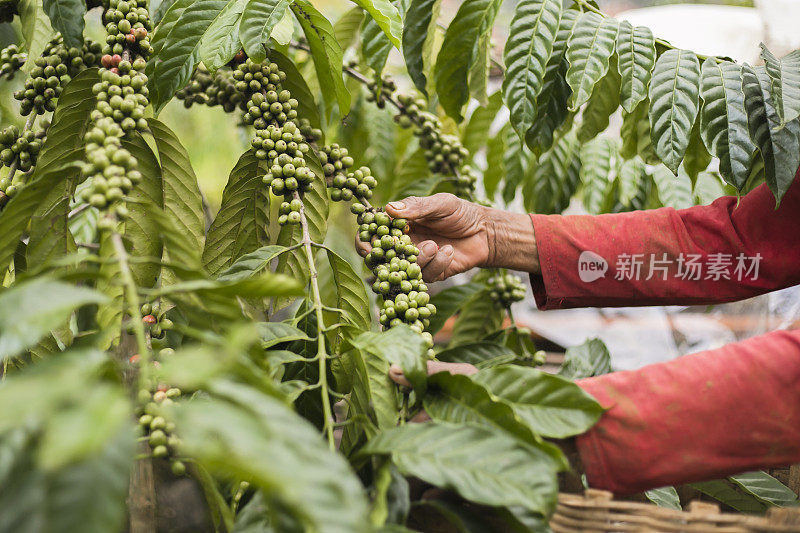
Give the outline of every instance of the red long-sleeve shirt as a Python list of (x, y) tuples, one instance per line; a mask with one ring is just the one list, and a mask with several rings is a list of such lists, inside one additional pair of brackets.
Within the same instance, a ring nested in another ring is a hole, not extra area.
[[(614, 373), (578, 382), (608, 410), (591, 430), (576, 440), (590, 485), (621, 493), (714, 478), (755, 469), (782, 466), (800, 461), (800, 331), (781, 331), (634, 371)], [(796, 180), (777, 209), (772, 194), (764, 184), (742, 198), (724, 197), (709, 205), (680, 210), (667, 209), (595, 216), (532, 215), (542, 274), (531, 279), (539, 309), (600, 306), (711, 304), (739, 300), (800, 283), (800, 186)]]

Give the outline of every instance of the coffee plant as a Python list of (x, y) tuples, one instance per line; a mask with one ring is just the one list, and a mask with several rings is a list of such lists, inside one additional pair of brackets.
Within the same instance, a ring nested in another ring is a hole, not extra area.
[[(0, 4), (0, 19), (20, 29), (21, 41), (0, 51), (0, 74), (17, 101), (19, 118), (0, 131), (0, 355), (2, 366), (0, 437), (0, 531), (307, 531), (332, 532), (429, 530), (445, 523), (482, 531), (540, 531), (555, 506), (559, 473), (571, 467), (554, 440), (581, 434), (599, 418), (602, 409), (571, 380), (609, 370), (606, 349), (596, 340), (570, 352), (559, 376), (534, 368), (544, 362), (527, 329), (516, 327), (511, 307), (526, 296), (522, 279), (502, 269), (482, 269), (444, 290), (425, 284), (407, 219), (392, 218), (381, 205), (408, 196), (445, 192), (488, 205), (522, 204), (527, 211), (558, 214), (575, 198), (591, 213), (694, 204), (766, 182), (779, 202), (800, 163), (800, 51), (778, 58), (763, 47), (761, 67), (677, 49), (645, 29), (605, 16), (591, 0), (523, 0), (516, 5), (502, 58), (493, 49), (490, 34), (502, 0), (465, 0), (447, 28), (439, 24), (439, 3), (426, 0), (361, 0), (333, 24), (307, 0), (165, 0), (152, 7), (144, 0), (7, 0)], [(156, 117), (175, 96), (191, 114), (205, 106), (222, 108), (250, 141), (228, 177), (217, 214), (208, 208), (182, 140)], [(426, 374), (428, 359), (475, 364), (476, 375)], [(401, 367), (411, 386), (401, 388), (388, 378), (391, 364)], [(85, 38), (85, 21), (101, 20), (99, 43)], [(363, 260), (343, 234), (369, 246)], [(403, 59), (403, 70), (387, 62), (393, 48)], [(409, 423), (424, 410), (431, 422)]]

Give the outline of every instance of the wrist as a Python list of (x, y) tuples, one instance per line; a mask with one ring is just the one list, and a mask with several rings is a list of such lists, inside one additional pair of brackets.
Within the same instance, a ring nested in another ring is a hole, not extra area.
[(486, 263), (482, 266), (492, 268), (504, 268), (538, 274), (540, 270), (537, 247), (532, 220), (529, 215), (507, 212), (491, 208), (486, 208), (484, 214), (484, 225), (486, 229), (486, 234), (488, 251)]

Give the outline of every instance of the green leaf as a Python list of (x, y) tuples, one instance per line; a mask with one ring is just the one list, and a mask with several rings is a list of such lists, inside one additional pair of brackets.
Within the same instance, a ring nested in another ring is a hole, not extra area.
[(551, 147), (555, 131), (562, 125), (568, 115), (568, 102), (572, 93), (566, 78), (569, 65), (565, 57), (569, 37), (578, 18), (579, 12), (573, 9), (563, 11), (552, 53), (545, 70), (542, 89), (537, 100), (537, 115), (533, 126), (526, 135), (525, 142), (530, 149), (537, 153), (545, 151)]
[(336, 39), (340, 44), (343, 50), (346, 50), (355, 44), (358, 40), (360, 28), (364, 18), (364, 13), (360, 8), (354, 7), (343, 14), (334, 24), (334, 34)]
[(578, 379), (602, 375), (611, 372), (611, 364), (610, 355), (607, 348), (603, 342), (597, 338), (593, 338), (588, 340), (581, 345), (569, 348), (566, 350), (564, 362), (559, 370), (558, 374), (568, 379)]
[(438, 423), (409, 424), (380, 433), (368, 442), (362, 453), (389, 455), (401, 473), (419, 478), (438, 487), (454, 490), (467, 499), (477, 503), (495, 506), (517, 505), (533, 512), (547, 515), (554, 509), (557, 489), (555, 464), (550, 456), (522, 442), (505, 432), (474, 425), (458, 425)]
[[(180, 234), (176, 236), (182, 238), (186, 245), (194, 247), (199, 250), (203, 248), (205, 237), (205, 226), (201, 193), (188, 154), (175, 134), (161, 122), (152, 118), (147, 121), (155, 140), (161, 165), (163, 192), (163, 207), (169, 218), (173, 220)], [(169, 254), (169, 246), (165, 244), (167, 254)]]
[(264, 272), (256, 276), (223, 281), (203, 279), (197, 279), (175, 283), (161, 289), (155, 294), (162, 295), (172, 295), (183, 292), (197, 292), (199, 296), (217, 295), (229, 297), (238, 296), (245, 298), (259, 298), (277, 296), (298, 296), (303, 294), (302, 286), (287, 276), (270, 272)]
[(695, 489), (742, 513), (759, 514), (765, 514), (767, 506), (758, 499), (739, 488), (738, 485), (726, 480), (714, 480), (701, 482), (691, 483), (690, 486)]
[(480, 369), (492, 367), (513, 362), (518, 357), (511, 349), (504, 345), (485, 341), (464, 344), (438, 352), (436, 358), (441, 361), (456, 363), (468, 363), (473, 365)]
[(488, 33), (481, 36), (476, 49), (476, 55), (468, 75), (468, 82), (469, 94), (481, 105), (488, 105), (487, 91), (489, 79), (490, 63), (490, 57), (492, 50), (491, 37)]
[(152, 38), (153, 55), (147, 63), (146, 72), (148, 78), (149, 98), (157, 115), (173, 96), (177, 90), (185, 86), (189, 80), (200, 57), (200, 44), (206, 33), (214, 21), (227, 5), (227, 0), (177, 0), (166, 13)]
[(268, 242), (267, 232), (269, 211), (269, 192), (262, 182), (262, 178), (265, 172), (263, 165), (251, 149), (243, 154), (232, 170), (224, 190), (220, 210), (209, 228), (203, 253), (203, 264), (211, 275), (216, 275), (233, 264), (236, 259), (260, 248)]
[(38, 462), (45, 470), (56, 470), (90, 456), (100, 451), (105, 443), (120, 432), (121, 428), (133, 415), (128, 396), (120, 386), (102, 383), (96, 383), (72, 404), (63, 406), (47, 421), (37, 452)]
[(764, 74), (759, 75), (753, 68), (745, 65), (743, 73), (743, 86), (748, 122), (749, 133), (759, 150), (764, 166), (765, 180), (779, 202), (794, 180), (797, 169), (800, 164), (800, 122), (795, 120), (780, 127), (780, 119), (767, 90), (768, 82)]
[(472, 155), (482, 147), (487, 144), (487, 140), (492, 125), (497, 115), (503, 104), (502, 93), (498, 90), (489, 97), (487, 105), (476, 108), (472, 113), (468, 121), (464, 127), (461, 137), (462, 144)]
[(600, 214), (605, 192), (612, 178), (611, 173), (616, 155), (616, 148), (611, 140), (605, 137), (601, 137), (584, 144), (581, 148), (580, 156), (581, 160), (580, 177), (583, 184), (583, 203), (587, 211), (591, 214)]
[(771, 92), (775, 110), (780, 120), (781, 125), (791, 121), (800, 116), (800, 50), (796, 50), (780, 59), (776, 58), (762, 42), (761, 47), (761, 57), (764, 61), (767, 74), (770, 80)]
[(687, 50), (669, 50), (658, 58), (651, 82), (649, 93), (650, 107), (649, 112), (652, 142), (656, 153), (663, 163), (675, 174), (683, 158), (689, 143), (691, 130), (699, 108), (700, 66), (696, 54)]
[(678, 510), (682, 510), (678, 493), (674, 487), (668, 486), (647, 491), (644, 493), (645, 497), (653, 503), (661, 507)]
[(678, 176), (673, 175), (670, 170), (663, 165), (659, 165), (652, 171), (652, 176), (657, 188), (658, 195), (663, 206), (673, 207), (675, 209), (682, 209), (690, 207), (694, 204), (692, 192), (692, 184), (689, 176), (682, 172), (678, 172)]
[(161, 0), (157, 2), (151, 2), (150, 7), (151, 15), (151, 19), (154, 27), (160, 24), (168, 10), (176, 3), (176, 0)]
[(262, 62), (267, 57), (266, 48), (273, 30), (284, 15), (289, 4), (289, 0), (249, 0), (243, 13), (241, 19), (239, 34), (244, 50), (253, 61)]
[(505, 75), (503, 81), (503, 98), (510, 112), (510, 122), (520, 137), (524, 138), (533, 125), (536, 117), (537, 98), (543, 87), (543, 80), (546, 66), (550, 57), (559, 26), (561, 14), (561, 0), (522, 0), (516, 7), (515, 13), (510, 25), (509, 34), (504, 51)]
[(370, 302), (362, 279), (348, 262), (331, 250), (326, 248), (327, 255), (337, 296), (337, 308), (345, 312), (345, 318), (353, 325), (362, 330), (369, 330), (371, 326)]
[(380, 77), (387, 61), (392, 48), (392, 44), (375, 21), (375, 20), (366, 16), (361, 27), (361, 40), (362, 42), (361, 51), (364, 61), (373, 71), (376, 77)]
[(82, 287), (78, 287), (44, 278), (38, 279), (19, 284), (0, 293), (0, 359), (5, 359), (33, 346), (53, 329), (63, 324), (76, 309), (88, 304), (106, 303), (107, 299), (97, 291)]
[(487, 198), (492, 199), (495, 195), (498, 186), (504, 175), (504, 170), (503, 161), (506, 150), (506, 145), (505, 140), (510, 128), (507, 124), (504, 128), (499, 131), (495, 136), (491, 138), (487, 144), (486, 157), (487, 163), (487, 167), (483, 174), (483, 184)]
[[(199, 44), (198, 57), (207, 69), (212, 73), (232, 60), (241, 47), (240, 38), (240, 26), (244, 19), (242, 15), (246, 7), (252, 4), (254, 0), (232, 0), (222, 9), (205, 32)], [(263, 47), (261, 56), (263, 61)]]
[(624, 161), (620, 167), (617, 174), (619, 185), (619, 201), (624, 205), (629, 205), (636, 196), (643, 181), (646, 169), (643, 161), (638, 156), (634, 158)]
[(276, 43), (284, 47), (289, 45), (293, 37), (295, 28), (292, 13), (287, 7), (279, 21), (274, 27), (270, 35), (271, 39)]
[(559, 139), (548, 152), (543, 153), (536, 165), (529, 165), (529, 169), (523, 184), (522, 192), (525, 209), (530, 212), (534, 212), (542, 214), (552, 214), (559, 213), (568, 207), (571, 198), (576, 191), (580, 183), (581, 161), (579, 155), (579, 144), (573, 130), (571, 130)]
[(650, 29), (642, 26), (633, 27), (628, 21), (621, 21), (616, 45), (618, 56), (618, 71), (621, 77), (621, 87), (620, 98), (623, 109), (629, 113), (633, 111), (639, 103), (648, 96), (648, 88), (656, 59), (655, 39)]
[[(126, 509), (125, 502), (133, 455), (133, 432), (123, 432), (118, 438), (102, 443), (102, 450), (80, 462), (56, 471), (47, 472), (37, 466), (33, 454), (36, 442), (19, 432), (4, 437), (0, 447), (8, 468), (7, 476), (0, 491), (0, 506), (4, 511), (0, 516), (0, 527), (3, 531), (68, 533), (76, 531), (118, 531), (123, 529)], [(99, 485), (104, 489), (97, 491)]]
[(754, 496), (761, 501), (767, 504), (781, 507), (798, 505), (798, 496), (789, 488), (773, 477), (763, 471), (756, 471), (730, 476), (729, 480), (738, 485), (748, 493)]
[[(41, 56), (47, 44), (53, 38), (53, 32), (48, 16), (45, 14), (42, 0), (20, 0), (16, 7), (20, 18), (21, 31), (25, 44), (27, 52), (27, 57), (35, 59)], [(24, 72), (28, 73), (34, 66), (34, 61), (26, 61), (22, 68)]]
[(382, 31), (395, 48), (400, 49), (403, 28), (400, 14), (395, 6), (388, 0), (351, 0), (357, 5), (370, 15), (371, 18)]
[[(283, 88), (290, 91), (293, 98), (297, 99), (299, 104), (298, 109), (298, 116), (304, 118), (308, 119), (313, 128), (321, 128), (321, 123), (320, 114), (313, 94), (295, 65), (290, 59), (273, 48), (270, 52), (270, 61), (276, 63), (283, 72), (287, 75), (286, 80), (280, 83)], [(319, 143), (324, 142), (324, 138), (317, 141)]]
[(163, 257), (163, 241), (158, 234), (158, 227), (152, 220), (147, 205), (163, 208), (164, 201), (162, 172), (156, 156), (141, 135), (132, 134), (123, 139), (122, 146), (136, 158), (138, 170), (142, 173), (143, 180), (128, 194), (132, 201), (128, 203), (130, 215), (126, 220), (124, 236), (129, 244), (129, 251), (135, 257), (153, 259), (149, 261), (133, 262), (129, 267), (138, 287), (146, 288), (155, 287), (161, 272), (161, 266), (157, 260)]
[(539, 435), (552, 438), (565, 438), (583, 433), (596, 423), (603, 412), (602, 407), (586, 392), (569, 380), (533, 368), (517, 366), (505, 366), (481, 370), (471, 378), (482, 385), (493, 395), (508, 403), (518, 418)]
[(593, 12), (586, 12), (579, 17), (569, 38), (566, 55), (569, 65), (566, 78), (573, 92), (570, 105), (571, 109), (576, 109), (588, 101), (593, 91), (595, 84), (603, 78), (609, 69), (609, 60), (614, 50), (618, 27), (618, 22), (612, 18), (607, 18)]
[(484, 289), (483, 284), (471, 282), (464, 284), (451, 287), (440, 291), (431, 298), (431, 303), (435, 305), (437, 309), (437, 313), (430, 319), (430, 324), (427, 329), (431, 334), (435, 334), (443, 327), (446, 320), (459, 311), (468, 300), (473, 296)]
[(424, 393), (427, 374), (427, 347), (422, 336), (403, 324), (380, 333), (370, 332), (365, 332), (351, 341), (352, 345), (362, 351), (376, 355), (390, 364), (395, 364), (401, 367), (408, 380), (420, 394)]
[(623, 158), (630, 159), (639, 155), (646, 164), (657, 164), (661, 162), (656, 153), (652, 142), (649, 116), (649, 100), (646, 99), (639, 103), (632, 113), (627, 113), (623, 111), (622, 115), (623, 121), (621, 128), (621, 134), (623, 142), (620, 154)]
[(269, 269), (271, 261), (287, 249), (278, 245), (266, 245), (252, 252), (241, 256), (228, 268), (219, 274), (218, 279), (224, 281), (241, 279), (251, 277)]
[(742, 85), (742, 67), (738, 64), (726, 61), (718, 62), (713, 58), (709, 58), (702, 64), (702, 85), (701, 94), (703, 101), (701, 120), (701, 136), (710, 153), (718, 157), (720, 174), (738, 190), (743, 190), (749, 174), (749, 164), (756, 147), (750, 139)]
[(706, 148), (701, 135), (700, 129), (702, 119), (696, 119), (691, 133), (690, 140), (682, 165), (683, 169), (694, 184), (696, 182), (699, 174), (707, 169), (712, 159), (711, 155)]
[(349, 113), (351, 98), (342, 78), (343, 56), (342, 50), (335, 38), (331, 24), (313, 5), (305, 0), (294, 0), (290, 6), (300, 24), (308, 41), (319, 82), (326, 100), (337, 102), (340, 116), (344, 117)]
[[(80, 73), (64, 88), (37, 161), (39, 172), (45, 171), (48, 167), (57, 168), (74, 159), (83, 148), (83, 137), (90, 124), (89, 114), (95, 106), (96, 100), (92, 92), (92, 87), (99, 79), (96, 69), (89, 69)], [(51, 259), (65, 255), (74, 251), (74, 241), (68, 230), (68, 217), (71, 199), (80, 176), (80, 169), (76, 166), (64, 166), (58, 182), (54, 182), (32, 216), (26, 257), (28, 264), (40, 265)]]
[(270, 348), (278, 344), (300, 340), (304, 341), (308, 341), (312, 340), (301, 330), (288, 324), (280, 322), (264, 322), (256, 324), (258, 331), (262, 349)]
[(134, 434), (130, 427), (125, 427), (123, 431), (116, 434), (115, 438), (97, 443), (100, 449), (78, 463), (70, 465), (50, 476), (48, 486), (47, 511), (50, 516), (48, 532), (57, 533), (71, 533), (77, 531), (118, 531), (124, 525), (126, 514), (126, 498), (128, 494), (129, 474), (133, 465), (134, 447)]
[(70, 175), (65, 170), (73, 168), (83, 157), (83, 149), (75, 149), (62, 156), (58, 163), (45, 166), (38, 166), (29, 182), (6, 204), (0, 217), (0, 274), (4, 275), (10, 265), (19, 244), (20, 240), (32, 217), (54, 188), (63, 187), (63, 180)]
[(568, 464), (563, 454), (556, 446), (542, 441), (526, 423), (524, 419), (519, 418), (509, 404), (491, 393), (483, 384), (472, 380), (469, 376), (444, 372), (439, 372), (430, 377), (431, 392), (426, 395), (424, 402), (425, 410), (434, 421), (465, 425), (477, 425), (507, 433), (551, 459), (553, 470), (566, 469)]
[(504, 315), (501, 308), (497, 307), (484, 290), (473, 295), (461, 308), (457, 319), (453, 327), (450, 346), (457, 346), (464, 343), (481, 340), (487, 334), (499, 328), (502, 323)]
[(402, 39), (402, 49), (408, 73), (417, 89), (427, 97), (427, 77), (429, 73), (432, 60), (431, 56), (436, 26), (442, 0), (412, 0), (405, 17)]
[(578, 141), (585, 143), (593, 139), (608, 128), (611, 115), (620, 107), (620, 76), (616, 67), (616, 61), (612, 58), (608, 72), (598, 83), (582, 114), (580, 127), (578, 131)]
[(503, 159), (504, 175), (504, 185), (502, 193), (503, 200), (508, 204), (516, 197), (518, 188), (524, 181), (527, 169), (527, 158), (525, 152), (524, 145), (511, 127), (506, 132), (505, 141), (507, 148)]
[(111, 232), (100, 232), (98, 255), (101, 261), (99, 272), (100, 278), (96, 284), (96, 288), (108, 297), (111, 302), (107, 305), (99, 306), (95, 318), (97, 325), (101, 332), (98, 345), (105, 349), (116, 346), (120, 338), (125, 300), (124, 291), (121, 281), (121, 274), (119, 264), (111, 237)]
[(80, 0), (43, 0), (43, 8), (49, 17), (54, 30), (61, 33), (64, 40), (64, 44), (68, 47), (76, 47), (80, 48), (83, 44), (84, 16), (87, 9), (86, 3)]
[(271, 498), (275, 498), (310, 531), (351, 533), (367, 531), (367, 505), (361, 484), (342, 456), (329, 450), (321, 438), (317, 429), (277, 399), (244, 386), (230, 383), (216, 389), (230, 400), (197, 399), (180, 405), (175, 409), (175, 420), (185, 451), (212, 472), (226, 477), (233, 476), (247, 479)]
[(477, 47), (482, 36), (490, 32), (502, 0), (465, 0), (461, 5), (455, 17), (448, 27), (434, 67), (434, 75), (436, 87), (440, 102), (446, 113), (458, 122), (462, 121), (461, 110), (469, 97), (468, 82), (468, 74), (478, 52)]

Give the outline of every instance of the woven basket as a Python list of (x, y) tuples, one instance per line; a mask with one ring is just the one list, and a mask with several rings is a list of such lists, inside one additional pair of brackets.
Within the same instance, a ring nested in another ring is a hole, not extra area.
[(717, 505), (706, 502), (692, 501), (687, 512), (664, 508), (651, 504), (614, 500), (611, 492), (588, 489), (584, 495), (560, 494), (556, 511), (550, 522), (553, 533), (622, 532), (638, 532), (745, 533), (800, 532), (800, 509), (773, 508), (763, 517), (729, 513), (721, 513)]

